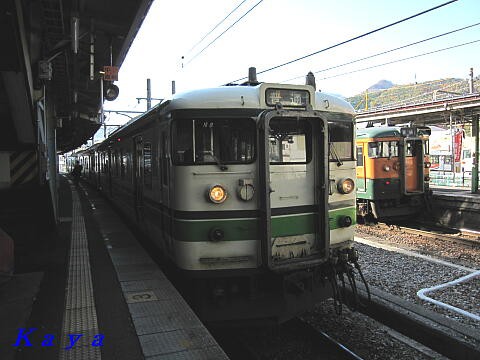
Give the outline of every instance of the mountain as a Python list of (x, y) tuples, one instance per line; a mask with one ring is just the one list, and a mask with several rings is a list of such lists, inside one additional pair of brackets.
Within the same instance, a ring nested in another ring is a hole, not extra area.
[(369, 87), (368, 90), (374, 90), (372, 91), (379, 90), (383, 90), (388, 89), (396, 85), (391, 82), (392, 81), (384, 80), (380, 80), (375, 84)]
[[(459, 95), (467, 94), (469, 91), (469, 85), (467, 79), (447, 78), (419, 83), (415, 83), (404, 85), (395, 85), (387, 80), (382, 80), (377, 83), (368, 89), (368, 108), (366, 105), (366, 96), (365, 92), (345, 99), (357, 110), (371, 109), (381, 107), (392, 107), (402, 105), (431, 101), (435, 99), (437, 100)], [(478, 92), (480, 89), (480, 77), (474, 78), (474, 89)], [(378, 89), (387, 85), (393, 85), (385, 89)]]

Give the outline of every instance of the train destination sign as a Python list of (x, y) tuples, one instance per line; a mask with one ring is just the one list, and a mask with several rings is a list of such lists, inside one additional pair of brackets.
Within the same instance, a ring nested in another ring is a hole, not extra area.
[(275, 88), (270, 88), (266, 90), (266, 103), (270, 106), (274, 106), (279, 103), (284, 106), (291, 107), (306, 107), (310, 100), (310, 93), (306, 90), (281, 89)]

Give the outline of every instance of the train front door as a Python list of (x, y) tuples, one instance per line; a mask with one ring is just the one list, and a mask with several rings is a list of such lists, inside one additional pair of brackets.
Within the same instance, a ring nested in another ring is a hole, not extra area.
[(266, 112), (260, 122), (260, 149), (259, 153), (260, 181), (264, 188), (262, 198), (261, 215), (262, 233), (265, 237), (262, 250), (262, 260), (271, 270), (288, 270), (294, 268), (296, 262), (309, 260), (313, 263), (323, 261), (327, 255), (326, 251), (329, 241), (327, 208), (328, 160), (326, 156), (328, 142), (326, 138), (327, 126), (325, 121), (309, 112), (283, 111), (279, 112)]
[(424, 191), (423, 170), (424, 166), (424, 158), (423, 143), (421, 139), (417, 138), (406, 138), (404, 142), (404, 151), (402, 152), (404, 164), (404, 193), (408, 195), (418, 193)]
[(143, 188), (144, 180), (143, 178), (144, 174), (143, 165), (144, 167), (143, 140), (141, 136), (134, 137), (134, 155), (133, 159), (134, 177), (134, 207), (137, 221), (141, 221), (143, 218)]

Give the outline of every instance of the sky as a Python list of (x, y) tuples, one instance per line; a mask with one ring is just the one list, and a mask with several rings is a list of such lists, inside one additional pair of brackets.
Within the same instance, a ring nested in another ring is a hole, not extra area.
[[(400, 85), (451, 77), (467, 79), (471, 67), (476, 77), (480, 72), (480, 41), (475, 43), (382, 66), (378, 65), (459, 45), (480, 39), (480, 25), (369, 59), (338, 67), (343, 64), (390, 50), (480, 22), (480, 0), (460, 0), (409, 20), (274, 70), (260, 73), (265, 70), (351, 39), (447, 2), (449, 0), (407, 0), (397, 1), (375, 0), (340, 0), (334, 1), (305, 0), (155, 0), (150, 9), (120, 69), (118, 85), (121, 93), (116, 101), (104, 103), (107, 110), (146, 111), (146, 102), (135, 98), (146, 97), (146, 79), (151, 78), (152, 98), (167, 98), (171, 97), (171, 83), (175, 80), (177, 92), (222, 85), (247, 76), (249, 67), (256, 67), (259, 81), (303, 84), (308, 71), (315, 72), (317, 88), (322, 91), (347, 97), (360, 93), (383, 78)], [(129, 120), (127, 116), (109, 114), (106, 124), (121, 124)], [(239, 8), (206, 37), (205, 36), (240, 4)], [(238, 20), (236, 24), (219, 37), (219, 35)]]

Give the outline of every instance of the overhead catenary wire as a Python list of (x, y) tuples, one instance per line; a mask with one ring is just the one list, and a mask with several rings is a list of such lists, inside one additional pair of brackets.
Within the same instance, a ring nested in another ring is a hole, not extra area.
[[(256, 8), (259, 4), (263, 2), (263, 0), (260, 0), (231, 25), (219, 35), (204, 47), (191, 58), (188, 61), (185, 65), (187, 65), (200, 55), (209, 47), (222, 36), (228, 31), (232, 28), (238, 23), (247, 15)], [(454, 0), (452, 1), (456, 1), (458, 0)]]
[(472, 41), (455, 45), (448, 47), (432, 51), (416, 55), (400, 59), (395, 60), (388, 62), (367, 67), (347, 72), (326, 77), (319, 79), (324, 80), (333, 78), (347, 75), (380, 67), (416, 58), (452, 49), (480, 42), (480, 39)]
[[(393, 26), (399, 24), (435, 10), (455, 2), (459, 0), (451, 0), (444, 3), (423, 11), (402, 19), (389, 24), (367, 32), (349, 39), (327, 47), (309, 54), (300, 57), (278, 65), (260, 71), (256, 74), (262, 74), (285, 66), (318, 54), (332, 49), (351, 42), (375, 33)], [(248, 77), (244, 77), (237, 79), (228, 83), (234, 83), (245, 79)]]
[[(448, 35), (464, 30), (480, 25), (480, 22), (470, 25), (437, 35), (421, 40), (388, 50), (371, 55), (358, 59), (354, 60), (327, 68), (315, 71), (312, 73), (316, 74), (349, 65), (369, 59), (403, 49), (411, 46), (420, 44), (429, 41)], [(281, 81), (281, 83), (287, 82), (299, 79), (304, 78), (304, 74), (287, 80)]]
[(228, 18), (244, 3), (248, 0), (243, 0), (232, 10), (229, 12), (227, 16), (226, 16), (208, 32), (194, 45), (189, 49), (185, 55), (187, 55), (196, 47), (201, 43), (213, 32)]

